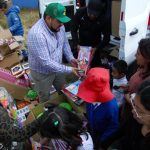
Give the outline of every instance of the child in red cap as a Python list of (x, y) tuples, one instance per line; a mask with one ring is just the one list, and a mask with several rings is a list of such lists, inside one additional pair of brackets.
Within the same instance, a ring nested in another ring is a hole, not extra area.
[(87, 102), (87, 115), (91, 131), (92, 136), (95, 143), (96, 147), (105, 147), (105, 140), (118, 130), (119, 126), (119, 109), (115, 98), (110, 89), (109, 79), (110, 79), (108, 70), (103, 68), (92, 68), (88, 73), (86, 79), (81, 83), (79, 87), (78, 94), (76, 95), (82, 99)]

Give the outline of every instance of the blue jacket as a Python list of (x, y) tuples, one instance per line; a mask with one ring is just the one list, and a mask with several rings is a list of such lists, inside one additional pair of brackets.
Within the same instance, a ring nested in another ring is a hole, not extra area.
[(117, 103), (115, 98), (110, 101), (105, 103), (102, 103), (98, 106), (93, 105), (88, 103), (87, 106), (87, 115), (90, 126), (90, 127), (92, 131), (93, 140), (100, 140), (98, 141), (103, 142), (115, 132), (118, 130), (119, 126), (119, 111)]
[(19, 35), (23, 36), (24, 32), (21, 20), (19, 15), (20, 11), (20, 8), (18, 6), (12, 5), (14, 6), (11, 6), (5, 14), (6, 15), (9, 28), (9, 29), (11, 32), (13, 36)]

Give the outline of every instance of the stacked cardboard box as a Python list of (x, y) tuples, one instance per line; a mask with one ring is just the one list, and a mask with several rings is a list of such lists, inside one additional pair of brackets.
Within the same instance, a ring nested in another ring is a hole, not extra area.
[(23, 100), (24, 96), (26, 93), (28, 89), (28, 84), (24, 78), (18, 79), (17, 79), (13, 76), (9, 70), (15, 65), (20, 63), (20, 59), (18, 53), (18, 52), (21, 48), (19, 42), (22, 42), (24, 40), (22, 36), (12, 36), (11, 32), (8, 30), (2, 30), (1, 28), (0, 33), (0, 70), (0, 86), (5, 87), (8, 92), (16, 99)]
[(17, 36), (13, 37), (9, 30), (1, 30), (0, 33), (0, 54), (1, 58), (0, 63), (0, 67), (9, 69), (13, 66), (19, 63), (20, 60), (18, 55), (17, 53), (20, 47), (19, 42), (22, 41), (23, 41), (23, 37), (19, 36)]

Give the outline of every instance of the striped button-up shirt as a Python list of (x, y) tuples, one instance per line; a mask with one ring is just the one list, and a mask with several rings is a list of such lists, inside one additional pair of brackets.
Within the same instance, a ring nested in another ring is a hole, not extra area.
[(46, 24), (44, 19), (42, 18), (33, 26), (29, 32), (28, 36), (28, 40), (27, 45), (28, 43), (29, 59), (29, 63), (30, 69), (40, 73), (47, 74), (51, 73), (52, 72), (64, 72), (68, 73), (72, 71), (72, 67), (66, 66), (62, 64), (62, 61), (63, 53), (69, 62), (74, 58), (71, 51), (68, 41), (65, 34), (65, 30), (64, 26), (61, 27), (59, 32), (55, 32), (57, 33), (51, 31)]

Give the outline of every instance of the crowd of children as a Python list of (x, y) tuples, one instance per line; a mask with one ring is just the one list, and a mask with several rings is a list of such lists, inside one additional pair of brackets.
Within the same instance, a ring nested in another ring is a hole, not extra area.
[[(128, 83), (126, 76), (128, 69), (127, 63), (123, 60), (119, 60), (113, 63), (112, 68), (113, 86), (111, 90), (110, 85), (110, 71), (107, 69), (99, 67), (91, 68), (88, 72), (85, 79), (81, 83), (79, 87), (77, 96), (86, 102), (86, 116), (87, 124), (85, 124), (85, 118), (83, 119), (70, 109), (61, 105), (57, 106), (53, 105), (48, 105), (46, 110), (42, 116), (30, 124), (22, 128), (15, 126), (8, 113), (2, 104), (0, 106), (0, 142), (3, 149), (12, 149), (12, 141), (18, 142), (19, 150), (25, 149), (24, 141), (34, 134), (39, 131), (41, 136), (41, 149), (58, 150), (97, 150), (101, 149), (105, 150), (109, 147), (110, 149), (127, 150), (149, 150), (150, 148), (150, 84), (149, 78), (150, 73), (149, 69), (150, 63), (150, 39), (142, 39), (139, 43), (139, 45), (136, 56), (137, 63), (139, 67), (138, 71), (132, 76)], [(121, 118), (125, 116), (119, 115), (120, 112), (128, 113), (124, 106), (129, 105), (129, 114), (125, 120)], [(140, 79), (141, 84), (136, 84), (132, 81), (137, 81), (137, 78)], [(136, 90), (133, 89), (133, 83), (135, 86)], [(130, 91), (131, 86), (133, 91)]]
[[(150, 63), (150, 39), (142, 39), (139, 43), (137, 51), (136, 56), (137, 65), (139, 66), (137, 71), (131, 78), (128, 84), (127, 75), (128, 71), (128, 67), (127, 63), (123, 60), (119, 60), (113, 63), (111, 70), (112, 70), (111, 74), (113, 78), (113, 86), (110, 90), (109, 80), (110, 81), (109, 75), (110, 75), (108, 70), (103, 68), (92, 68), (88, 73), (85, 80), (81, 83), (79, 87), (78, 96), (82, 99), (87, 102), (87, 118), (89, 123), (91, 136), (92, 136), (95, 149), (108, 149), (106, 148), (121, 150), (146, 150), (150, 149), (150, 122), (149, 124), (150, 116), (149, 102), (150, 96), (149, 92), (150, 88), (150, 69), (149, 71)], [(119, 115), (119, 113), (125, 114), (127, 115)], [(125, 108), (128, 104), (128, 109)]]
[[(134, 94), (130, 92), (130, 84), (137, 72), (132, 76), (128, 83), (127, 77), (128, 67), (127, 63), (123, 60), (119, 60), (113, 63), (112, 68), (111, 74), (113, 78), (113, 86), (111, 90), (110, 85), (110, 71), (107, 69), (98, 67), (96, 68), (91, 68), (88, 72), (86, 77), (81, 83), (79, 87), (77, 96), (86, 102), (86, 115), (87, 121), (89, 126), (85, 127), (82, 120), (75, 114), (67, 110), (60, 108), (54, 108), (50, 111), (49, 115), (45, 121), (44, 121), (40, 131), (43, 138), (47, 138), (47, 143), (51, 146), (56, 147), (52, 149), (62, 149), (93, 150), (105, 150), (109, 149), (126, 150), (150, 150), (150, 102), (149, 104), (150, 94), (149, 68), (150, 60), (150, 39), (142, 39), (139, 43), (139, 45), (136, 56), (138, 66), (143, 70), (139, 77), (144, 74), (144, 78), (146, 74), (146, 78), (141, 79), (141, 83), (136, 87)], [(130, 106), (130, 113), (125, 120), (120, 117), (124, 117), (118, 114), (123, 111), (126, 111), (125, 106), (128, 101), (129, 101), (128, 105)], [(127, 96), (127, 95), (130, 95), (129, 100)]]

